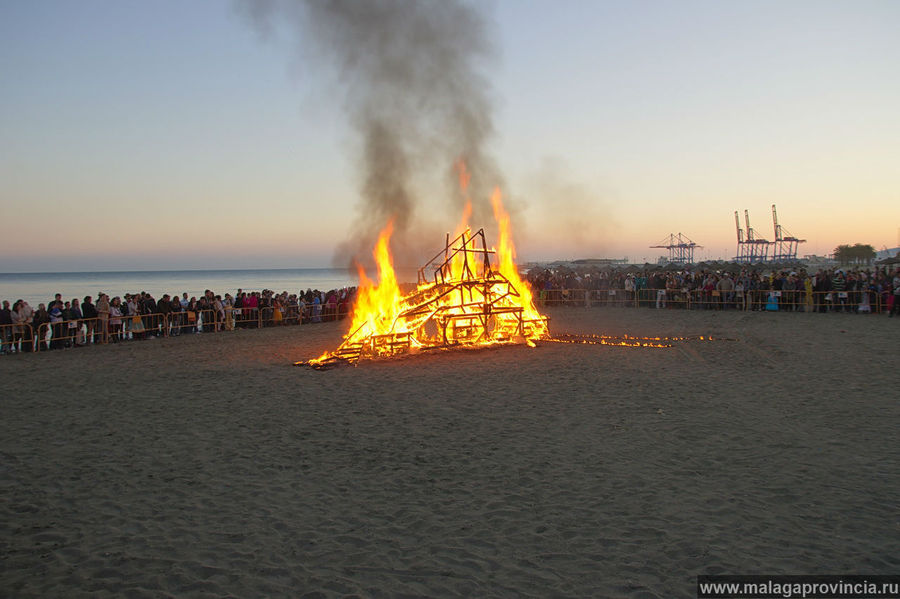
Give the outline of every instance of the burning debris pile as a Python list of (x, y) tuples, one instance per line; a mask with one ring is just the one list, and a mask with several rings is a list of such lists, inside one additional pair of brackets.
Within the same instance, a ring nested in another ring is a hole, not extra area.
[[(466, 207), (459, 232), (453, 239), (447, 234), (444, 249), (419, 269), (416, 289), (403, 296), (397, 280), (389, 247), (394, 225), (390, 221), (380, 235), (373, 253), (380, 278), (376, 285), (359, 266), (360, 284), (349, 331), (338, 348), (314, 359), (294, 363), (322, 370), (341, 364), (357, 364), (361, 359), (383, 357), (428, 350), (524, 343), (533, 347), (540, 341), (563, 343), (654, 348), (671, 348), (674, 342), (713, 340), (709, 336), (689, 337), (649, 337), (571, 334), (550, 336), (547, 317), (540, 314), (535, 307), (530, 288), (520, 277), (515, 262), (515, 250), (511, 240), (509, 218), (503, 207), (500, 191), (496, 189), (490, 200), (499, 230), (498, 248), (489, 248), (483, 228), (473, 233), (466, 223), (471, 213), (470, 204)], [(465, 176), (461, 180), (466, 190)]]
[(385, 357), (421, 350), (517, 343), (534, 345), (534, 341), (549, 338), (547, 319), (536, 310), (529, 287), (520, 278), (514, 262), (514, 250), (509, 237), (509, 219), (502, 206), (498, 190), (491, 199), (500, 230), (499, 249), (489, 249), (483, 228), (474, 233), (466, 226), (452, 241), (448, 233), (444, 249), (419, 270), (416, 290), (405, 296), (401, 296), (388, 247), (392, 229), (390, 224), (381, 234), (374, 252), (381, 280), (376, 287), (360, 268), (359, 274), (361, 282), (350, 331), (337, 349), (312, 360), (296, 363), (322, 369), (342, 363), (353, 364), (366, 357)]

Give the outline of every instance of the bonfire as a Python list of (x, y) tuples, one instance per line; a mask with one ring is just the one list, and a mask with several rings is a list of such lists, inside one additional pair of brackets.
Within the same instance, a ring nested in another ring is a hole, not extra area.
[(530, 288), (520, 277), (515, 262), (515, 250), (510, 235), (509, 217), (503, 207), (500, 191), (496, 189), (491, 200), (499, 231), (498, 247), (489, 247), (483, 228), (474, 232), (465, 224), (472, 209), (467, 206), (459, 233), (452, 239), (447, 234), (444, 249), (419, 269), (416, 289), (407, 295), (402, 294), (395, 273), (389, 246), (392, 230), (391, 222), (381, 233), (374, 251), (379, 277), (377, 284), (368, 278), (359, 266), (360, 285), (349, 331), (338, 348), (312, 360), (296, 363), (320, 369), (344, 363), (356, 364), (363, 358), (382, 357), (427, 350), (507, 344), (527, 344), (533, 347), (537, 341), (549, 338), (547, 319), (535, 308)]

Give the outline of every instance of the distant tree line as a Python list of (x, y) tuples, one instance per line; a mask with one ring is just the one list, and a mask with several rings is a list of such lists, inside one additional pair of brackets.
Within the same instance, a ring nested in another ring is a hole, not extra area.
[(855, 245), (844, 244), (837, 246), (834, 250), (834, 259), (841, 264), (853, 264), (857, 265), (864, 264), (871, 264), (876, 255), (876, 251), (873, 245), (856, 243)]

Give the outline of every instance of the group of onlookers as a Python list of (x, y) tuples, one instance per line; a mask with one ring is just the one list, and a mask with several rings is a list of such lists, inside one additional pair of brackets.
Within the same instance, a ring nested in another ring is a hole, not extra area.
[[(768, 310), (820, 312), (886, 312), (900, 315), (900, 269), (840, 269), (809, 272), (803, 269), (762, 272), (746, 267), (735, 267), (729, 270), (690, 269), (664, 270), (534, 269), (527, 276), (539, 305), (616, 305), (667, 308)], [(111, 297), (105, 293), (64, 301), (61, 294), (34, 309), (24, 300), (3, 301), (0, 310), (0, 353), (64, 348), (153, 337), (336, 320), (349, 314), (357, 288), (350, 287), (323, 292), (314, 290), (292, 294), (238, 289), (236, 294), (219, 295), (207, 289), (201, 297), (165, 293), (158, 299), (145, 292)]]
[(187, 293), (169, 295), (165, 293), (158, 299), (145, 292), (111, 297), (102, 291), (95, 299), (89, 296), (66, 301), (57, 293), (53, 299), (34, 308), (20, 298), (12, 304), (6, 299), (0, 309), (0, 353), (25, 352), (79, 347), (95, 343), (117, 343), (121, 341), (193, 333), (225, 331), (240, 328), (303, 324), (334, 320), (346, 317), (357, 288), (349, 287), (325, 292), (310, 289), (296, 294), (276, 293), (270, 290), (250, 291), (239, 289), (234, 296), (228, 293), (223, 296), (207, 290), (199, 297), (188, 297)]
[(676, 270), (633, 270), (605, 271), (597, 269), (534, 269), (527, 276), (540, 305), (612, 304), (664, 308), (771, 310), (862, 313), (877, 312), (900, 313), (900, 267), (892, 271), (883, 268), (818, 270), (813, 273), (804, 270), (777, 270), (767, 273), (744, 267), (736, 267), (731, 270), (694, 270), (687, 268)]

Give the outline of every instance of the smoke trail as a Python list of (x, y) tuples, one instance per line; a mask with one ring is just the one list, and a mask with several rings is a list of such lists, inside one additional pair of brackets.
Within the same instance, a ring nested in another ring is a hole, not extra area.
[(522, 198), (534, 207), (535, 221), (540, 223), (539, 239), (543, 250), (550, 255), (569, 259), (599, 257), (610, 250), (607, 241), (615, 238), (615, 233), (620, 226), (611, 203), (609, 190), (585, 183), (577, 179), (564, 159), (560, 157), (545, 156), (534, 171), (525, 177), (524, 187), (527, 191)]
[(492, 187), (501, 183), (497, 166), (485, 147), (494, 130), (489, 85), (479, 69), (494, 56), (488, 33), (488, 21), (477, 5), (454, 0), (307, 0), (301, 3), (290, 0), (240, 0), (240, 8), (263, 33), (285, 24), (303, 45), (308, 44), (337, 72), (346, 94), (344, 106), (351, 124), (360, 136), (361, 181), (360, 188), (362, 199), (351, 237), (335, 259), (343, 262), (351, 256), (367, 256), (379, 229), (390, 219), (394, 221), (396, 245), (415, 244), (412, 224), (421, 216), (415, 212), (437, 192), (434, 185), (418, 189), (429, 173), (443, 180), (442, 194), (455, 199), (453, 211), (455, 221), (462, 204), (454, 165), (462, 158), (471, 174), (470, 187), (475, 223), (491, 215), (489, 201)]

